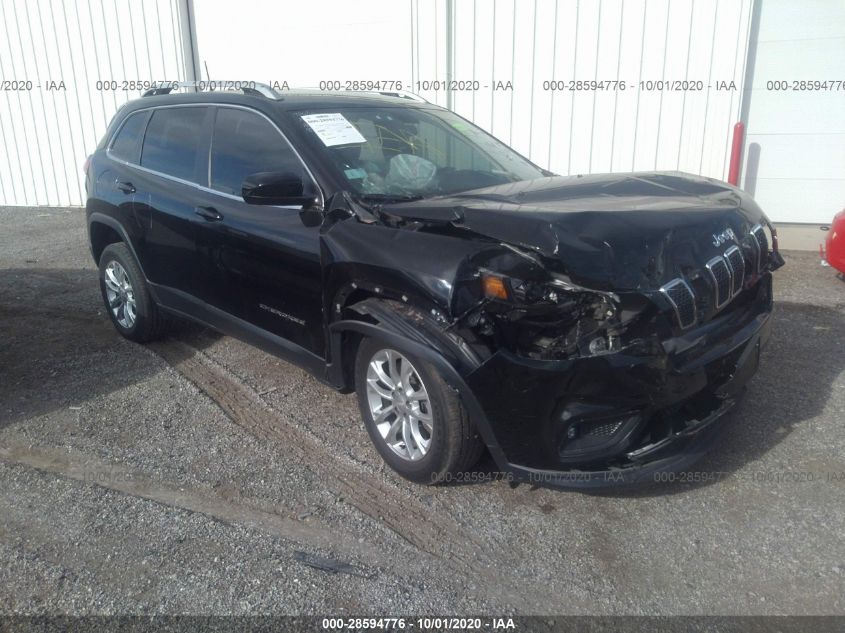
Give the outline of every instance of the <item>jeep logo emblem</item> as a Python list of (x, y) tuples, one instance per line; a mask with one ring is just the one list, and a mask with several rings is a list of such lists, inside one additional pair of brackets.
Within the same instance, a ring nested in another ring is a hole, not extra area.
[(736, 241), (736, 236), (734, 232), (731, 228), (727, 228), (719, 234), (713, 234), (713, 246), (717, 248), (729, 240)]

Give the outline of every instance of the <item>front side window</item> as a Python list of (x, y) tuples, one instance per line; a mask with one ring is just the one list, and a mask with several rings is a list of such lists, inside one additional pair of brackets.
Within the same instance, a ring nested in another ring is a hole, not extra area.
[(110, 151), (111, 155), (121, 160), (136, 164), (138, 163), (140, 147), (147, 115), (147, 112), (138, 112), (129, 116), (123, 124), (116, 136), (111, 146)]
[(172, 107), (155, 110), (147, 127), (141, 157), (141, 166), (153, 170), (185, 180), (196, 182), (197, 163), (202, 137), (202, 125), (207, 111), (207, 107)]
[(242, 185), (248, 175), (260, 172), (291, 172), (304, 175), (304, 170), (299, 159), (274, 126), (262, 116), (248, 110), (221, 107), (217, 111), (214, 127), (211, 149), (210, 180), (213, 189), (232, 195), (241, 195)]
[(352, 191), (365, 196), (423, 197), (448, 194), (501, 184), (543, 177), (544, 173), (536, 166), (490, 135), (451, 112), (438, 109), (395, 107), (349, 107), (331, 110), (296, 112), (296, 116), (312, 146), (322, 153), (344, 178)]

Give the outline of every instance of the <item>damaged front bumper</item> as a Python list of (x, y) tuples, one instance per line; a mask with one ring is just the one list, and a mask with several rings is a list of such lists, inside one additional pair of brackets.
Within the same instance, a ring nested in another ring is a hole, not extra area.
[(522, 480), (560, 487), (595, 488), (659, 481), (662, 473), (683, 471), (701, 457), (718, 433), (724, 415), (737, 402), (757, 368), (760, 352), (769, 336), (772, 305), (771, 274), (764, 275), (756, 286), (756, 296), (742, 308), (662, 342), (662, 353), (640, 354), (624, 351), (564, 360), (534, 360), (501, 349), (464, 379), (484, 419), (488, 437), (495, 438), (492, 452), (502, 468)]

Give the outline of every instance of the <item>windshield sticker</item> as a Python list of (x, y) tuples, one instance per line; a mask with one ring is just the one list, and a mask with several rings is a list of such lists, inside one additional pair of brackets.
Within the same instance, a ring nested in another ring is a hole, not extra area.
[(300, 116), (316, 134), (326, 147), (339, 145), (367, 143), (365, 137), (340, 113), (319, 113)]

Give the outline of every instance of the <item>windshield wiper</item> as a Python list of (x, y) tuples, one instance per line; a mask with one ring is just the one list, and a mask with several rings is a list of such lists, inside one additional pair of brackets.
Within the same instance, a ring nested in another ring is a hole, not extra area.
[(380, 194), (372, 193), (370, 194), (363, 194), (358, 197), (362, 200), (369, 202), (381, 203), (400, 202), (408, 202), (420, 200), (424, 198), (424, 196), (419, 194), (413, 195), (389, 194)]

